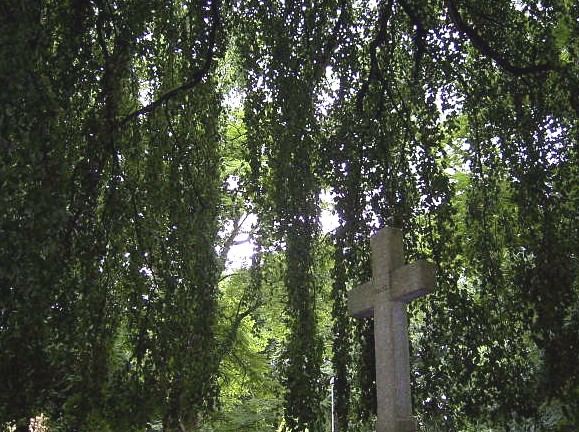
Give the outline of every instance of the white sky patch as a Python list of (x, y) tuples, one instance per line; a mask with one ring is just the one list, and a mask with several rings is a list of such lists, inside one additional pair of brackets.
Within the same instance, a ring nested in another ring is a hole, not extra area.
[[(153, 95), (152, 92), (152, 81), (145, 79), (139, 79), (139, 94), (138, 99), (142, 106), (146, 106), (152, 102)], [(153, 37), (152, 32), (148, 31), (141, 37), (140, 36), (140, 41), (151, 41)], [(152, 67), (155, 68), (155, 66)]]
[[(255, 253), (256, 245), (251, 239), (249, 234), (252, 229), (258, 222), (256, 214), (250, 213), (241, 226), (240, 233), (235, 237), (234, 244), (230, 249), (227, 256), (226, 269), (227, 273), (249, 266), (253, 255)], [(335, 209), (334, 195), (331, 190), (325, 190), (320, 193), (321, 214), (320, 217), (321, 230), (324, 235), (336, 229), (339, 225), (339, 219)]]
[(338, 215), (335, 210), (335, 195), (332, 190), (327, 190), (327, 189), (322, 191), (319, 197), (321, 206), (321, 213), (320, 217), (321, 231), (325, 234), (333, 231), (340, 226)]
[(257, 223), (257, 215), (250, 213), (241, 225), (239, 233), (234, 239), (234, 243), (228, 252), (226, 265), (226, 269), (229, 271), (242, 268), (247, 267), (251, 264), (251, 259), (255, 252), (255, 245), (251, 239), (249, 234), (251, 230)]
[(325, 78), (327, 87), (323, 88), (318, 98), (318, 106), (320, 111), (323, 116), (327, 116), (329, 110), (335, 102), (336, 94), (340, 87), (339, 81), (331, 66), (327, 66), (325, 70)]
[(234, 110), (242, 108), (245, 96), (244, 92), (240, 88), (235, 88), (226, 93), (224, 97), (224, 105), (230, 109)]
[(144, 266), (140, 269), (140, 273), (150, 279), (151, 279), (153, 275), (152, 270), (148, 267), (146, 266)]
[(139, 95), (138, 99), (142, 106), (146, 106), (152, 102), (151, 87), (150, 82), (146, 80), (140, 80), (139, 87)]
[[(460, 95), (455, 89), (448, 87), (444, 89), (439, 89), (435, 96), (435, 104), (439, 112), (439, 117), (437, 121), (438, 124), (442, 124), (447, 120), (448, 116), (462, 111), (462, 109), (464, 102), (464, 96)], [(426, 89), (427, 93), (430, 90)]]

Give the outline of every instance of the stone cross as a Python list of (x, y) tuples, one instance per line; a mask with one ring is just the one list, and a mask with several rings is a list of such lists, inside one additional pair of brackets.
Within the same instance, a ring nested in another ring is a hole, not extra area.
[(360, 318), (374, 316), (374, 326), (376, 369), (377, 413), (376, 432), (415, 432), (416, 424), (412, 414), (412, 406), (410, 388), (409, 353), (406, 304), (418, 297), (423, 296), (433, 290), (435, 282), (435, 270), (434, 265), (425, 261), (419, 261), (404, 266), (402, 232), (398, 229), (386, 227), (370, 238), (372, 254), (372, 280), (361, 285), (348, 293), (348, 308), (351, 315)]

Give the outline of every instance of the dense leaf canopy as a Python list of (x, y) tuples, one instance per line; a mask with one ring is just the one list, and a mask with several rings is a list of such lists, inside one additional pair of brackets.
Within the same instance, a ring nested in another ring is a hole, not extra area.
[[(451, 0), (311, 1), (205, 0), (4, 0), (0, 12), (0, 427), (27, 431), (30, 419), (43, 413), (53, 430), (94, 431), (327, 430), (329, 378), (334, 375), (337, 419), (340, 430), (368, 431), (375, 411), (372, 323), (352, 321), (347, 315), (346, 291), (370, 277), (368, 237), (385, 224), (403, 229), (407, 259), (428, 258), (437, 265), (437, 292), (410, 307), (414, 409), (424, 430), (571, 430), (579, 425), (579, 232), (579, 3), (568, 0)], [(254, 252), (251, 265), (235, 271), (226, 256), (252, 219), (250, 237)], [(328, 197), (339, 226), (330, 232), (321, 222)]]

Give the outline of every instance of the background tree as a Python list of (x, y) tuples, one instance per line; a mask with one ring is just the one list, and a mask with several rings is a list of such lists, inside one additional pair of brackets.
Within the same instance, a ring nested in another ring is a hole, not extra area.
[[(7, 1), (0, 6), (0, 373), (0, 424), (27, 431), (29, 418), (44, 412), (54, 430), (305, 430), (323, 430), (328, 420), (326, 389), (330, 375), (335, 375), (340, 430), (370, 429), (375, 408), (371, 322), (353, 323), (346, 314), (346, 290), (369, 278), (367, 238), (382, 225), (401, 227), (409, 259), (427, 257), (438, 265), (438, 292), (414, 304), (410, 310), (414, 406), (424, 429), (463, 430), (567, 430), (579, 425), (579, 340), (578, 233), (579, 5), (568, 0), (427, 2), (415, 0), (353, 1), (182, 1), (82, 0), (25, 2)], [(242, 229), (249, 229), (255, 252), (251, 267), (232, 272), (226, 258)], [(339, 227), (330, 234), (321, 224), (321, 197), (331, 193)]]

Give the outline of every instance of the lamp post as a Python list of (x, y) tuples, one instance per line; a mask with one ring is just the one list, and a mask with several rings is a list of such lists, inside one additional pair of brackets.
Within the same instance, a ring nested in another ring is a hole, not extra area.
[(335, 377), (331, 377), (330, 381), (331, 389), (331, 432), (335, 432), (335, 428), (334, 409), (334, 387)]

